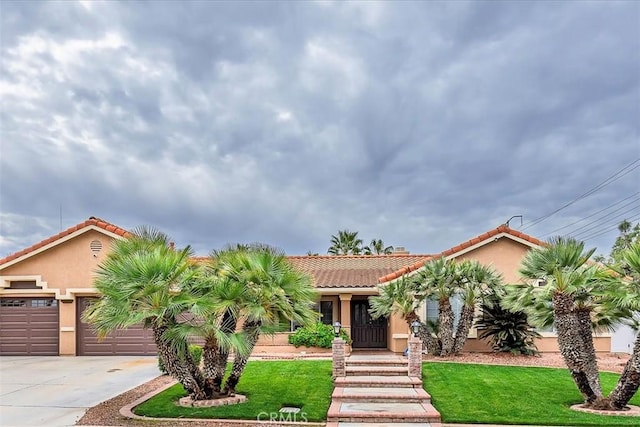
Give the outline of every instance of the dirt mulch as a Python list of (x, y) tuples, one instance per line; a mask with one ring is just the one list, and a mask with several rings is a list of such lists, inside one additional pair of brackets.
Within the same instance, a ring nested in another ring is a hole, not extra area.
[[(209, 421), (184, 421), (174, 420), (166, 422), (161, 421), (141, 420), (130, 419), (120, 415), (119, 410), (123, 407), (150, 392), (156, 390), (173, 381), (169, 376), (160, 376), (144, 384), (89, 409), (76, 425), (99, 426), (137, 426), (172, 427), (198, 427), (211, 425)], [(467, 353), (462, 355), (453, 357), (439, 357), (424, 355), (423, 360), (428, 361), (447, 361), (463, 363), (471, 363), (505, 365), (526, 366), (565, 367), (562, 357), (558, 354), (545, 353), (538, 357), (515, 356), (510, 354), (476, 353)], [(625, 354), (600, 354), (598, 358), (598, 364), (601, 371), (607, 371), (621, 373), (630, 355)]]
[[(546, 353), (533, 357), (513, 355), (508, 353), (466, 353), (458, 356), (444, 357), (440, 357), (428, 355), (423, 355), (423, 361), (447, 361), (463, 363), (472, 363), (502, 365), (553, 367), (558, 367), (562, 368), (566, 367), (560, 353)], [(630, 356), (629, 354), (610, 354), (598, 354), (597, 359), (600, 371), (606, 371), (610, 372), (621, 373)]]

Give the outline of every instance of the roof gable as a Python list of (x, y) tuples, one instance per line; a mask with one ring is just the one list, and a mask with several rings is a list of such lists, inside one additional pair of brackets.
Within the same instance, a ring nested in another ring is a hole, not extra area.
[(115, 238), (127, 237), (130, 233), (128, 231), (107, 222), (99, 218), (92, 216), (87, 220), (33, 245), (10, 255), (4, 258), (0, 259), (0, 270), (15, 264), (23, 260), (45, 251), (90, 230), (94, 230)]
[[(443, 257), (449, 259), (455, 258), (503, 237), (505, 237), (530, 247), (538, 247), (546, 245), (543, 241), (521, 232), (510, 228), (506, 225), (500, 225), (499, 227), (482, 234), (431, 257), (431, 259), (439, 258)], [(377, 283), (385, 283), (417, 270), (424, 266), (424, 260), (410, 265), (379, 278)]]

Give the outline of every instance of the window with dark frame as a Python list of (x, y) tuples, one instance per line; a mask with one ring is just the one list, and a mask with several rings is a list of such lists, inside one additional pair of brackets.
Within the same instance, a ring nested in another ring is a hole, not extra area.
[(320, 306), (321, 322), (328, 325), (333, 325), (333, 301), (321, 301)]

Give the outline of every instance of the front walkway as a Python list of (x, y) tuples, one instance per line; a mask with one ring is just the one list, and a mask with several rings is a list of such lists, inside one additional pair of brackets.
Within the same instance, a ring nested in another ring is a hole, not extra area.
[(390, 353), (366, 354), (355, 353), (346, 358), (346, 377), (339, 377), (334, 380), (335, 387), (327, 417), (327, 427), (381, 427), (391, 425), (399, 427), (441, 427), (440, 413), (431, 405), (430, 397), (422, 387), (422, 379), (408, 376), (408, 363), (407, 358)]

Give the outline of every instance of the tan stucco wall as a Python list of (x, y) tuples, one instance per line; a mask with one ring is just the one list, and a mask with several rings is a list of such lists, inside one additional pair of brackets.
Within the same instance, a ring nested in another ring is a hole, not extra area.
[[(105, 257), (109, 250), (112, 238), (94, 230), (89, 230), (84, 233), (49, 249), (8, 267), (0, 271), (0, 275), (5, 276), (32, 275), (41, 275), (43, 281), (47, 282), (49, 288), (61, 289), (61, 294), (65, 294), (67, 288), (92, 288), (93, 271)], [(89, 246), (92, 240), (100, 240), (103, 246), (102, 250), (96, 254), (92, 252)]]
[(485, 265), (489, 265), (493, 266), (495, 270), (503, 275), (504, 282), (508, 284), (521, 283), (518, 271), (521, 261), (531, 247), (504, 237), (494, 241), (490, 242), (473, 250), (463, 254), (455, 258), (457, 260), (465, 260), (467, 259), (476, 260)]
[[(46, 287), (41, 290), (31, 290), (19, 294), (10, 289), (0, 288), (0, 295), (49, 296), (55, 296), (59, 301), (59, 349), (60, 355), (76, 355), (76, 295), (95, 295), (92, 284), (95, 269), (108, 253), (113, 238), (94, 230), (88, 230), (83, 233), (46, 250), (0, 270), (0, 278), (13, 280), (17, 277), (25, 276), (29, 277), (36, 276), (41, 283), (46, 283)], [(102, 244), (102, 251), (95, 253), (91, 251), (90, 244), (94, 240), (99, 240)]]

